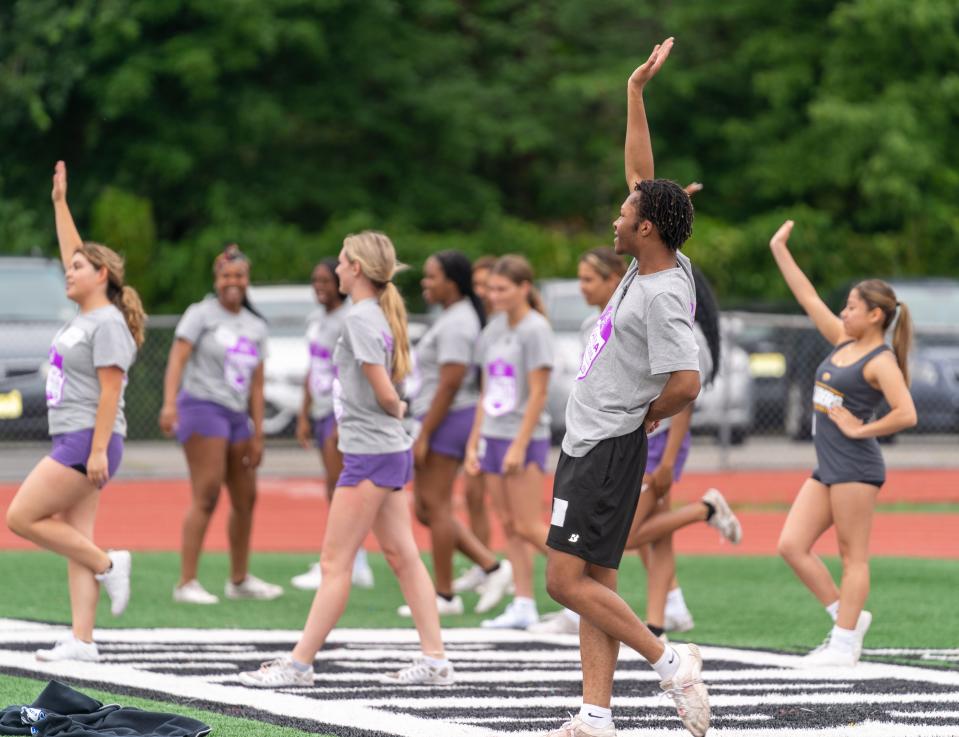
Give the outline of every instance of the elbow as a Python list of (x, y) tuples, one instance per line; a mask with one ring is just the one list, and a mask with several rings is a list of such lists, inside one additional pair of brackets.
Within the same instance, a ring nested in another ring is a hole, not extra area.
[(701, 389), (701, 382), (698, 372), (686, 382), (685, 381), (682, 390), (682, 398), (686, 405), (693, 403), (699, 396)]
[(903, 422), (901, 430), (903, 430), (915, 427), (918, 423), (918, 415), (914, 405), (904, 412)]

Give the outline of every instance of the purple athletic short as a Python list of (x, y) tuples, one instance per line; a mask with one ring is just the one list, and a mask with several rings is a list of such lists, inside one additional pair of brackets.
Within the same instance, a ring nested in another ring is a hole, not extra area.
[[(461, 460), (465, 457), (465, 448), (471, 432), (475, 415), (475, 407), (468, 407), (462, 409), (449, 412), (430, 437), (429, 449), (438, 454)], [(423, 416), (417, 418), (422, 422)]]
[(343, 453), (343, 468), (337, 482), (337, 488), (356, 486), (365, 480), (370, 480), (375, 486), (396, 490), (402, 489), (413, 478), (413, 456), (412, 449), (393, 453), (375, 454), (357, 454)]
[(215, 402), (195, 398), (181, 391), (177, 398), (177, 406), (178, 422), (176, 430), (176, 437), (180, 443), (184, 443), (194, 434), (206, 437), (215, 437), (226, 438), (232, 444), (247, 440), (253, 436), (250, 419), (247, 413), (233, 411)]
[[(52, 436), (52, 450), (48, 456), (62, 465), (72, 468), (85, 475), (87, 471), (86, 464), (89, 458), (94, 432), (92, 428)], [(109, 476), (112, 480), (119, 467), (122, 458), (124, 446), (124, 437), (117, 433), (113, 433), (107, 447), (108, 471)]]
[[(502, 474), (502, 468), (504, 457), (512, 442), (508, 439), (491, 438), (483, 436), (480, 440), (478, 450), (481, 471), (485, 473)], [(549, 439), (534, 439), (529, 442), (526, 453), (525, 466), (534, 463), (543, 471), (545, 471), (550, 446)]]
[[(668, 429), (648, 439), (647, 473), (651, 473), (660, 465), (667, 441)], [(683, 440), (676, 457), (673, 474), (674, 481), (679, 481), (682, 475), (685, 463), (689, 453), (691, 442), (691, 433), (687, 432)]]
[(331, 437), (335, 432), (337, 428), (335, 414), (331, 413), (323, 418), (314, 419), (313, 424), (313, 428), (316, 447), (321, 448), (325, 445), (327, 439)]

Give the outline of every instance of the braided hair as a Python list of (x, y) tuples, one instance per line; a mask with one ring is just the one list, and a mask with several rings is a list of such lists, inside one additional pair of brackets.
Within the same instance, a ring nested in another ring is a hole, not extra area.
[(721, 340), (721, 335), (719, 319), (719, 308), (717, 300), (710, 284), (700, 269), (693, 264), (692, 269), (696, 292), (696, 306), (694, 319), (699, 325), (706, 339), (712, 361), (712, 370), (710, 375), (704, 383), (708, 384), (714, 380), (720, 368)]
[(446, 277), (455, 284), (461, 296), (469, 299), (478, 317), (481, 328), (486, 326), (486, 313), (482, 302), (473, 289), (472, 279), (473, 267), (468, 257), (460, 251), (454, 250), (446, 250), (435, 253), (432, 257), (436, 260)]
[(691, 199), (684, 189), (674, 181), (663, 179), (643, 179), (636, 184), (635, 191), (640, 195), (633, 198), (639, 217), (635, 226), (636, 230), (644, 219), (650, 221), (656, 228), (664, 244), (673, 251), (678, 251), (691, 235), (694, 215)]

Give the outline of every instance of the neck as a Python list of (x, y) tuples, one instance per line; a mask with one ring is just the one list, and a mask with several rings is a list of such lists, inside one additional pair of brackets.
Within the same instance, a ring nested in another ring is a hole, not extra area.
[(637, 261), (638, 273), (644, 275), (655, 273), (676, 267), (678, 263), (677, 253), (661, 244), (651, 245), (639, 250), (634, 255)]
[(327, 312), (330, 313), (334, 312), (343, 306), (343, 302), (344, 301), (340, 300), (330, 304), (323, 305)]
[(515, 308), (507, 311), (507, 318), (510, 326), (514, 326), (524, 319), (531, 310), (532, 309), (525, 301), (522, 304)]
[(867, 347), (884, 343), (884, 332), (877, 330), (868, 330), (855, 341), (857, 345)]
[(350, 291), (350, 296), (354, 304), (365, 299), (378, 298), (379, 294), (373, 285), (368, 279), (358, 279), (354, 283)]
[(226, 310), (232, 313), (237, 314), (241, 311), (243, 306), (242, 302), (235, 304), (229, 304), (218, 298), (219, 304)]
[(462, 295), (457, 294), (449, 297), (441, 302), (445, 310), (458, 302), (463, 299)]
[(91, 295), (81, 302), (78, 302), (78, 305), (80, 313), (87, 313), (100, 308), (107, 306), (111, 303), (105, 293), (98, 293)]

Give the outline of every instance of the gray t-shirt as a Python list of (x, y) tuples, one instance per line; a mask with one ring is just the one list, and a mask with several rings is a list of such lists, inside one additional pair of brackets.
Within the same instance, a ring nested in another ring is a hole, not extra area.
[(49, 352), (49, 370), (46, 381), (49, 433), (53, 435), (94, 428), (100, 397), (100, 384), (96, 369), (115, 366), (124, 371), (124, 377), (112, 432), (125, 436), (124, 393), (127, 381), (126, 374), (135, 359), (137, 351), (135, 342), (120, 310), (112, 304), (86, 313), (78, 313), (56, 334)]
[(474, 370), (476, 345), (481, 329), (479, 318), (471, 302), (467, 299), (463, 299), (446, 308), (418, 343), (415, 350), (415, 372), (407, 384), (408, 391), (412, 397), (412, 414), (418, 417), (426, 414), (433, 400), (439, 384), (441, 366), (452, 363), (465, 365), (468, 369), (450, 407), (450, 411), (474, 407), (478, 401), (479, 391), (476, 374)]
[[(477, 348), (477, 356), (483, 371), (483, 400), (484, 418), (481, 430), (483, 436), (501, 439), (514, 439), (519, 431), (529, 398), (528, 374), (535, 369), (553, 367), (555, 350), (552, 330), (546, 318), (535, 310), (531, 310), (514, 328), (509, 325), (507, 315), (503, 313), (494, 316), (482, 332)], [(548, 439), (550, 435), (550, 419), (545, 407), (532, 434), (532, 439)]]
[[(694, 321), (693, 325), (693, 329), (699, 351), (699, 368), (702, 387), (704, 388), (712, 372), (713, 363), (709, 348), (708, 342), (703, 332), (698, 323)], [(656, 430), (650, 433), (649, 437), (654, 437), (668, 430), (671, 424), (672, 418), (666, 418), (659, 425)]]
[(308, 386), (311, 401), (310, 416), (314, 419), (323, 419), (333, 412), (332, 390), (335, 371), (333, 360), (333, 353), (342, 330), (345, 316), (349, 308), (349, 304), (343, 304), (331, 313), (321, 306), (307, 317), (307, 337), (309, 353)]
[(339, 450), (344, 453), (359, 454), (380, 454), (404, 451), (412, 447), (412, 440), (400, 420), (386, 413), (379, 404), (372, 387), (361, 368), (363, 364), (382, 365), (391, 375), (394, 344), (394, 336), (376, 298), (369, 298), (354, 304), (345, 316), (343, 329), (334, 352), (334, 360), (336, 371), (332, 392), (334, 411), (339, 428)]
[(247, 412), (253, 373), (266, 356), (267, 328), (265, 321), (245, 308), (238, 313), (230, 312), (222, 306), (216, 297), (210, 296), (188, 308), (176, 326), (175, 337), (192, 343), (192, 352), (186, 365), (182, 383), (182, 390), (196, 399), (211, 401), (237, 412)]
[(563, 451), (574, 457), (582, 457), (602, 440), (630, 434), (643, 423), (650, 404), (659, 396), (671, 373), (683, 370), (699, 370), (698, 349), (692, 327), (696, 296), (690, 262), (683, 254), (677, 253), (678, 267), (646, 275), (639, 275), (637, 262), (633, 262), (609, 304), (595, 324), (584, 353), (581, 368), (568, 401), (566, 413), (566, 435), (563, 442)]

